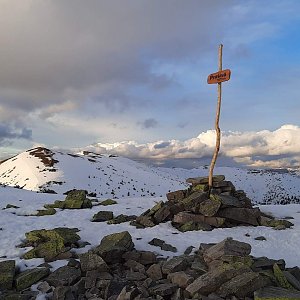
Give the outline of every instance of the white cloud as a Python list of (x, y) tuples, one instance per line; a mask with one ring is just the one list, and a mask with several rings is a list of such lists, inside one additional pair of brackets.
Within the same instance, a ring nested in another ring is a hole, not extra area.
[[(274, 131), (264, 130), (256, 132), (222, 132), (221, 148), (220, 154), (234, 159), (236, 162), (253, 167), (271, 167), (275, 168), (286, 167), (296, 167), (300, 166), (300, 126), (287, 124)], [(103, 152), (120, 155), (132, 158), (166, 159), (175, 158), (200, 158), (207, 157), (212, 155), (215, 143), (215, 130), (209, 130), (200, 134), (195, 138), (190, 139), (183, 141), (176, 140), (162, 141), (140, 144), (134, 141), (125, 141), (118, 143), (104, 144), (106, 143), (100, 143), (93, 145), (87, 147), (90, 151)]]

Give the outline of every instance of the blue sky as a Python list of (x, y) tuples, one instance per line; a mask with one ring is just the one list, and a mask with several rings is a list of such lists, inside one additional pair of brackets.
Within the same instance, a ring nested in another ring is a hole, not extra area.
[[(231, 68), (232, 80), (223, 84), (223, 99), (220, 125), (225, 136), (237, 131), (245, 136), (265, 131), (282, 134), (281, 126), (290, 124), (291, 136), (298, 135), (300, 104), (299, 98), (300, 68), (300, 1), (283, 0), (230, 1), (131, 0), (91, 1), (87, 3), (77, 0), (44, 1), (28, 0), (0, 0), (0, 18), (2, 22), (0, 30), (0, 142), (1, 158), (37, 145), (64, 149), (81, 148), (98, 143), (102, 144), (101, 149), (96, 147), (95, 151), (107, 151), (119, 147), (120, 143), (137, 145), (131, 154), (118, 148), (117, 153), (133, 157), (147, 157), (149, 152), (138, 152), (139, 145), (150, 147), (156, 143), (176, 140), (178, 148), (170, 154), (162, 154), (158, 157), (176, 158), (182, 144), (208, 132), (212, 135), (216, 105), (216, 86), (205, 83), (208, 74), (217, 71), (217, 53), (219, 44), (223, 43), (223, 68)], [(278, 156), (273, 160), (275, 166), (289, 166), (292, 160), (295, 167), (299, 162), (296, 148), (292, 159), (280, 164)], [(244, 143), (238, 147), (250, 147), (253, 140), (243, 139)], [(262, 161), (270, 161), (269, 153), (262, 152)], [(290, 151), (282, 147), (282, 156), (290, 155)], [(203, 148), (199, 147), (194, 156), (199, 157)], [(251, 159), (251, 153), (247, 153), (243, 160)]]

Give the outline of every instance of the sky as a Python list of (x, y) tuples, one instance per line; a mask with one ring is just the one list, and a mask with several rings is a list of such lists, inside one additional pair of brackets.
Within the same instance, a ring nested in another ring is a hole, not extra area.
[(300, 161), (300, 98), (300, 0), (207, 1), (191, 0), (112, 0), (108, 1), (52, 0), (0, 0), (0, 159), (39, 145), (57, 149), (90, 149), (97, 152), (114, 153), (137, 159), (171, 160), (175, 159), (210, 159), (215, 141), (214, 124), (217, 96), (217, 86), (206, 84), (207, 75), (218, 70), (218, 45), (223, 44), (223, 69), (231, 69), (231, 80), (222, 84), (222, 105), (220, 123), (222, 133), (220, 162), (224, 164), (239, 164), (254, 167), (300, 167)]

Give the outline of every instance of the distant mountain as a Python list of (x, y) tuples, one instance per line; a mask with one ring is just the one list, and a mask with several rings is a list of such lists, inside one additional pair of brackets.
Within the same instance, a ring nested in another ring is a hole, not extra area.
[[(72, 189), (85, 189), (94, 196), (107, 198), (163, 196), (169, 191), (187, 188), (185, 181), (188, 177), (207, 176), (209, 170), (205, 167), (193, 169), (151, 167), (126, 158), (109, 155), (103, 155), (85, 151), (79, 154), (66, 153), (39, 147), (23, 152), (16, 156), (4, 161), (0, 165), (0, 183), (4, 185), (17, 186), (24, 189), (43, 192), (62, 193)], [(227, 180), (232, 181), (236, 188), (245, 190), (249, 197), (255, 203), (273, 204), (300, 203), (300, 178), (298, 173), (286, 170), (251, 170), (232, 167), (216, 167), (214, 174), (224, 174)]]

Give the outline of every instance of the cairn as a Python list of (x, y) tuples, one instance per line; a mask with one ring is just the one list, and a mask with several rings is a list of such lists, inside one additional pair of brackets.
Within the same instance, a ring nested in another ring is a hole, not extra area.
[(286, 220), (280, 220), (276, 219), (272, 216), (264, 214), (259, 208), (253, 206), (250, 199), (247, 197), (245, 192), (241, 190), (237, 190), (231, 181), (226, 181), (224, 175), (218, 175), (213, 177), (213, 187), (210, 194), (208, 192), (208, 177), (202, 177), (190, 178), (186, 180), (191, 186), (185, 190), (179, 190), (166, 194), (168, 201), (164, 202), (162, 201), (158, 203), (152, 208), (146, 211), (134, 220), (131, 224), (139, 228), (152, 227), (162, 222), (171, 221), (173, 226), (182, 232), (196, 230), (204, 230), (209, 231), (215, 228), (229, 228), (237, 226), (267, 226), (279, 230), (289, 228), (294, 224)]

